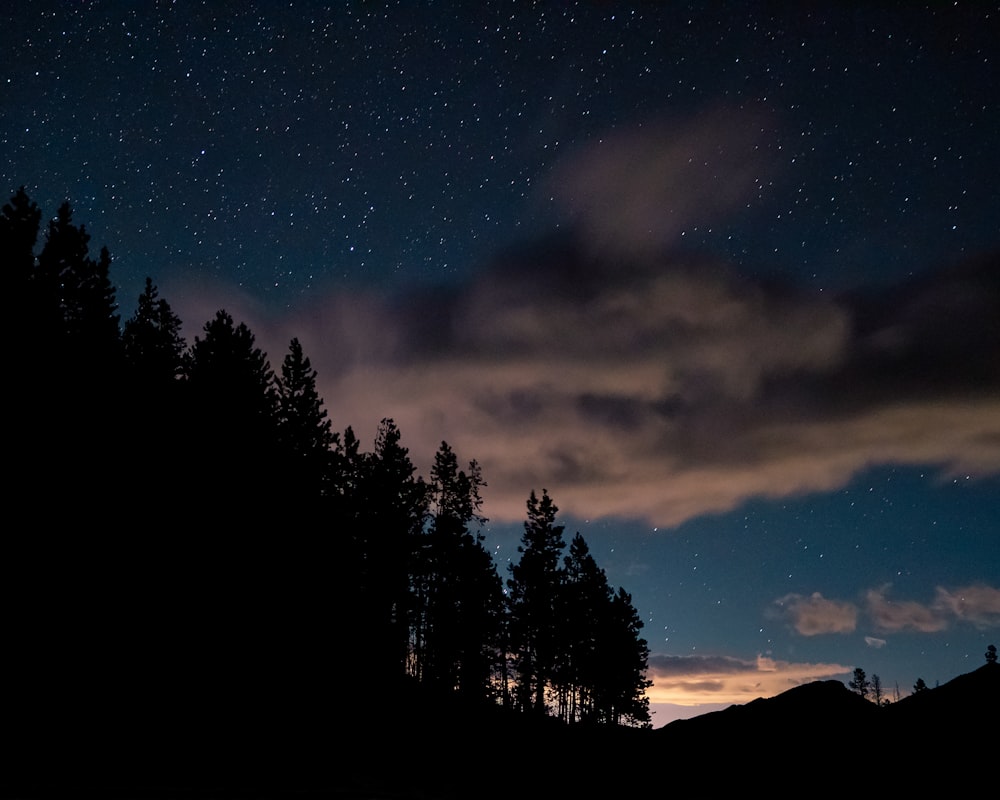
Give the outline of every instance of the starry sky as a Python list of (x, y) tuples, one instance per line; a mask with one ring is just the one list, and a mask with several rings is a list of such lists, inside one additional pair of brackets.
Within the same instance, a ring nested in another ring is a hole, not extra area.
[(393, 417), (422, 475), (442, 440), (483, 468), (487, 541), (505, 578), (532, 490), (551, 493), (569, 537), (580, 530), (612, 584), (630, 590), (649, 639), (654, 726), (819, 679), (849, 680), (856, 665), (905, 696), (919, 676), (932, 686), (980, 666), (987, 645), (1000, 639), (1000, 202), (996, 133), (1000, 128), (1000, 7), (995, 3), (828, 2), (268, 2), (40, 0), (7, 7), (0, 30), (0, 187), (10, 195), (22, 184), (48, 217), (68, 198), (96, 248), (108, 245), (122, 315), (130, 316), (148, 275), (182, 320), (189, 342), (220, 307), (248, 324), (276, 367), (295, 335), (312, 361), (332, 424), (372, 443), (380, 418)]

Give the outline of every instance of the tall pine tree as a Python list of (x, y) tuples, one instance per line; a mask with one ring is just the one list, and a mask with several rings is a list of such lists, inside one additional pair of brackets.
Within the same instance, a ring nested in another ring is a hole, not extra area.
[(379, 423), (373, 453), (360, 454), (352, 429), (345, 431), (344, 446), (338, 451), (341, 481), (346, 493), (339, 502), (340, 518), (346, 526), (341, 542), (349, 548), (348, 573), (345, 577), (354, 594), (347, 599), (353, 608), (354, 639), (359, 642), (365, 655), (364, 673), (397, 679), (403, 676), (407, 668), (409, 634), (414, 610), (410, 589), (410, 576), (413, 569), (415, 552), (427, 513), (427, 486), (417, 474), (407, 449), (402, 445), (401, 432), (393, 420), (386, 418)]
[(155, 393), (169, 390), (183, 374), (186, 343), (181, 333), (182, 323), (167, 301), (161, 297), (151, 278), (147, 276), (143, 292), (139, 295), (135, 312), (124, 324), (122, 334), (123, 350), (129, 381)]
[(612, 598), (606, 614), (598, 619), (598, 646), (601, 657), (598, 664), (598, 680), (595, 689), (595, 711), (601, 721), (609, 724), (648, 727), (650, 723), (649, 703), (644, 691), (652, 684), (646, 677), (647, 662), (649, 653), (647, 641), (639, 635), (644, 624), (632, 603), (631, 595), (621, 586)]
[(502, 586), (491, 557), (483, 545), (480, 488), (485, 485), (478, 464), (473, 460), (465, 471), (459, 468), (456, 454), (445, 441), (436, 453), (431, 473), (431, 520), (418, 552), (414, 584), (417, 607), (411, 638), (415, 673), (423, 682), (435, 688), (458, 692), (468, 698), (480, 699), (491, 694), (496, 667), (501, 656), (499, 645), (503, 603)]
[(251, 523), (257, 530), (264, 519), (278, 513), (265, 494), (277, 479), (277, 436), (274, 376), (266, 355), (256, 344), (254, 335), (244, 323), (237, 324), (225, 310), (220, 310), (204, 325), (204, 336), (196, 336), (188, 355), (187, 366), (189, 443), (192, 453), (190, 496), (196, 513), (208, 513), (213, 523), (228, 526), (241, 521)]
[(600, 621), (607, 617), (612, 598), (612, 592), (603, 569), (598, 566), (581, 534), (575, 533), (564, 561), (559, 599), (561, 640), (563, 645), (558, 655), (556, 681), (559, 688), (560, 716), (567, 721), (596, 721), (595, 700), (600, 680), (600, 664), (603, 657), (599, 629)]
[(538, 713), (546, 713), (546, 690), (554, 680), (559, 647), (560, 627), (558, 599), (560, 582), (559, 561), (565, 545), (563, 538), (564, 526), (555, 524), (557, 508), (544, 489), (540, 499), (533, 490), (527, 502), (527, 518), (518, 551), (521, 555), (518, 563), (511, 565), (509, 578), (510, 638), (514, 656), (515, 680), (515, 705), (523, 710), (532, 709)]
[(67, 201), (61, 205), (55, 218), (49, 224), (46, 240), (38, 258), (38, 278), (43, 295), (45, 320), (61, 334), (60, 349), (65, 355), (65, 364), (79, 373), (91, 376), (96, 372), (104, 378), (119, 366), (120, 344), (119, 318), (114, 288), (110, 280), (110, 255), (106, 247), (102, 248), (97, 261), (89, 256), (90, 235), (84, 226), (73, 224), (71, 204)]
[(277, 439), (283, 464), (281, 493), (289, 503), (304, 503), (310, 510), (316, 508), (319, 499), (327, 489), (330, 478), (332, 452), (339, 440), (338, 434), (332, 431), (331, 424), (316, 386), (317, 375), (297, 338), (293, 338), (281, 367), (281, 374), (275, 381)]

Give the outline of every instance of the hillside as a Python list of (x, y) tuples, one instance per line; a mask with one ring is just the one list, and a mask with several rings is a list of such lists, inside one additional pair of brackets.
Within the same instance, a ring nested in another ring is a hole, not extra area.
[(714, 786), (740, 787), (748, 785), (753, 776), (768, 781), (794, 773), (829, 788), (899, 791), (903, 787), (919, 788), (926, 780), (946, 779), (950, 788), (986, 788), (994, 779), (993, 758), (986, 755), (987, 748), (997, 746), (997, 722), (1000, 717), (1000, 664), (988, 663), (974, 671), (880, 709), (836, 681), (821, 681), (797, 687), (778, 695), (687, 720), (679, 720), (653, 732), (658, 744), (652, 750), (695, 769), (704, 768)]
[(21, 737), (13, 749), (2, 795), (22, 798), (63, 797), (98, 791), (105, 797), (158, 800), (162, 798), (396, 798), (605, 797), (678, 791), (705, 793), (756, 788), (782, 795), (817, 791), (899, 792), (945, 781), (950, 794), (991, 788), (996, 778), (988, 748), (995, 748), (1000, 707), (1000, 665), (993, 663), (880, 709), (835, 681), (821, 681), (790, 689), (782, 694), (649, 730), (566, 727), (552, 719), (507, 715), (498, 708), (470, 708), (442, 702), (414, 688), (398, 687), (392, 695), (399, 711), (393, 721), (363, 714), (364, 702), (328, 708), (271, 709), (183, 718), (167, 715), (116, 729), (97, 719)]

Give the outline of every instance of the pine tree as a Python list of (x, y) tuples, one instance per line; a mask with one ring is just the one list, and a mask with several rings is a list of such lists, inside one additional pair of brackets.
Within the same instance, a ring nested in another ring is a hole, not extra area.
[(871, 688), (871, 684), (867, 678), (865, 671), (859, 667), (854, 670), (852, 679), (849, 683), (849, 688), (856, 692), (862, 697), (867, 699)]
[[(22, 378), (30, 377), (34, 407), (28, 412), (34, 432), (33, 447), (45, 456), (34, 479), (51, 496), (60, 496), (55, 513), (66, 515), (65, 524), (79, 525), (85, 521), (102, 519), (106, 514), (107, 475), (103, 471), (117, 458), (110, 432), (121, 420), (121, 342), (114, 291), (109, 279), (110, 255), (105, 247), (96, 261), (89, 256), (89, 235), (84, 227), (73, 224), (71, 207), (67, 201), (51, 221), (30, 282), (31, 326), (30, 364)], [(18, 217), (34, 216), (18, 199)], [(21, 259), (30, 234), (21, 227)], [(51, 518), (51, 525), (62, 528), (63, 522)]]
[(527, 503), (528, 514), (518, 551), (521, 555), (519, 562), (511, 565), (509, 581), (510, 634), (515, 670), (515, 705), (522, 710), (532, 709), (537, 713), (547, 713), (545, 691), (555, 677), (559, 636), (558, 599), (560, 579), (559, 560), (565, 545), (563, 538), (564, 526), (554, 524), (558, 509), (544, 489), (540, 499), (532, 490)]
[(35, 267), (35, 250), (40, 229), (41, 210), (28, 196), (22, 185), (0, 211), (0, 256), (5, 266), (5, 277), (8, 287), (8, 296), (18, 304), (22, 303), (30, 281), (34, 279)]
[(353, 574), (350, 579), (356, 589), (356, 602), (362, 627), (357, 635), (367, 642), (366, 649), (371, 655), (368, 671), (398, 679), (406, 672), (408, 647), (414, 610), (409, 577), (414, 567), (415, 552), (427, 512), (427, 486), (417, 475), (407, 449), (402, 444), (401, 432), (393, 420), (387, 418), (380, 421), (372, 454), (360, 454), (352, 429), (345, 431), (345, 445), (340, 451), (341, 485), (349, 493), (340, 507), (349, 511), (346, 518)]
[(281, 375), (275, 381), (277, 437), (285, 469), (282, 476), (283, 494), (290, 502), (301, 501), (312, 506), (327, 489), (332, 451), (340, 438), (334, 433), (316, 386), (317, 375), (297, 338), (292, 338), (281, 368)]
[(147, 277), (144, 290), (139, 296), (135, 313), (124, 323), (122, 335), (124, 375), (122, 412), (119, 421), (123, 428), (135, 433), (135, 448), (126, 451), (126, 468), (120, 471), (118, 480), (121, 502), (130, 512), (138, 515), (154, 513), (159, 523), (166, 527), (180, 522), (188, 510), (177, 508), (180, 478), (186, 471), (191, 454), (187, 447), (187, 421), (185, 417), (183, 371), (186, 344), (180, 334), (181, 322), (158, 292), (151, 279)]
[(43, 430), (51, 427), (51, 416), (58, 408), (52, 388), (51, 352), (45, 345), (46, 334), (34, 254), (40, 228), (41, 212), (22, 186), (0, 210), (0, 262), (3, 266), (5, 283), (4, 306), (0, 316), (6, 336), (9, 374), (18, 378), (23, 390), (8, 393), (7, 401), (10, 418), (18, 421), (22, 434), (8, 438), (10, 463), (19, 466), (7, 473), (8, 489), (13, 497), (24, 497), (26, 490), (39, 491), (37, 475), (47, 467), (48, 457), (42, 454), (58, 445), (60, 436), (53, 434), (51, 442), (35, 438)]
[(268, 425), (274, 421), (275, 409), (274, 376), (266, 356), (256, 345), (254, 336), (245, 323), (235, 325), (232, 317), (224, 310), (219, 310), (214, 318), (205, 324), (203, 337), (196, 336), (190, 352), (187, 368), (188, 378), (204, 411), (215, 417), (214, 421), (233, 420), (236, 425), (254, 428)]
[(181, 332), (182, 323), (165, 299), (161, 298), (151, 278), (147, 276), (143, 292), (138, 297), (136, 311), (124, 324), (122, 333), (123, 351), (130, 381), (157, 392), (170, 388), (183, 374), (186, 344)]
[(581, 534), (577, 532), (571, 542), (564, 562), (558, 608), (561, 648), (557, 654), (556, 669), (556, 682), (559, 688), (559, 716), (567, 721), (587, 721), (595, 719), (594, 704), (600, 677), (600, 660), (599, 621), (606, 617), (612, 600), (612, 591), (608, 584), (604, 570), (598, 566)]
[(602, 628), (599, 647), (602, 656), (600, 668), (601, 677), (597, 690), (596, 709), (600, 717), (609, 724), (647, 727), (650, 722), (649, 703), (644, 691), (652, 684), (645, 676), (649, 653), (647, 641), (640, 635), (643, 624), (629, 593), (620, 587), (612, 600), (608, 615)]
[(61, 334), (61, 348), (66, 354), (66, 363), (79, 372), (93, 375), (95, 368), (105, 374), (118, 366), (117, 359), (120, 353), (120, 335), (115, 290), (110, 280), (110, 254), (105, 246), (96, 261), (89, 256), (90, 236), (85, 227), (73, 224), (71, 204), (66, 202), (61, 205), (55, 218), (50, 221), (46, 240), (38, 258), (38, 278), (43, 294), (45, 321)]
[(254, 336), (244, 322), (236, 325), (227, 311), (219, 310), (214, 318), (204, 325), (204, 336), (196, 337), (188, 355), (186, 367), (189, 407), (187, 411), (193, 472), (190, 497), (195, 506), (215, 515), (218, 521), (230, 523), (240, 519), (259, 527), (268, 514), (279, 513), (261, 492), (262, 487), (271, 487), (278, 479), (276, 408), (273, 374), (266, 356), (256, 345)]
[(431, 470), (431, 520), (426, 534), (422, 537), (414, 579), (417, 608), (411, 637), (415, 672), (423, 682), (440, 689), (455, 690), (469, 698), (480, 698), (489, 693), (495, 666), (499, 658), (499, 638), (502, 608), (501, 584), (491, 557), (483, 546), (483, 536), (478, 529), (485, 521), (480, 512), (481, 503), (480, 488), (485, 485), (478, 464), (471, 461), (467, 470), (461, 470), (454, 452), (446, 442), (442, 442)]

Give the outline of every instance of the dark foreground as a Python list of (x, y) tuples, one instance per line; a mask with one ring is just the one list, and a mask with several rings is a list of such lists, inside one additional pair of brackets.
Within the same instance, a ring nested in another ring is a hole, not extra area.
[[(996, 790), (995, 756), (1000, 718), (1000, 665), (993, 663), (881, 710), (833, 680), (808, 684), (780, 695), (652, 730), (568, 728), (552, 720), (507, 715), (497, 708), (467, 708), (398, 686), (395, 695), (364, 703), (287, 694), (285, 703), (252, 696), (214, 701), (203, 695), (197, 701), (163, 692), (164, 702), (136, 701), (127, 713), (109, 697), (66, 698), (58, 708), (43, 700), (15, 702), (2, 787), (4, 797), (31, 798), (99, 796), (110, 798), (409, 798), (608, 797), (682, 789), (710, 793), (755, 787), (783, 794), (813, 793), (816, 789), (898, 793), (942, 783), (950, 794)], [(381, 703), (400, 709), (391, 723), (377, 713)]]

